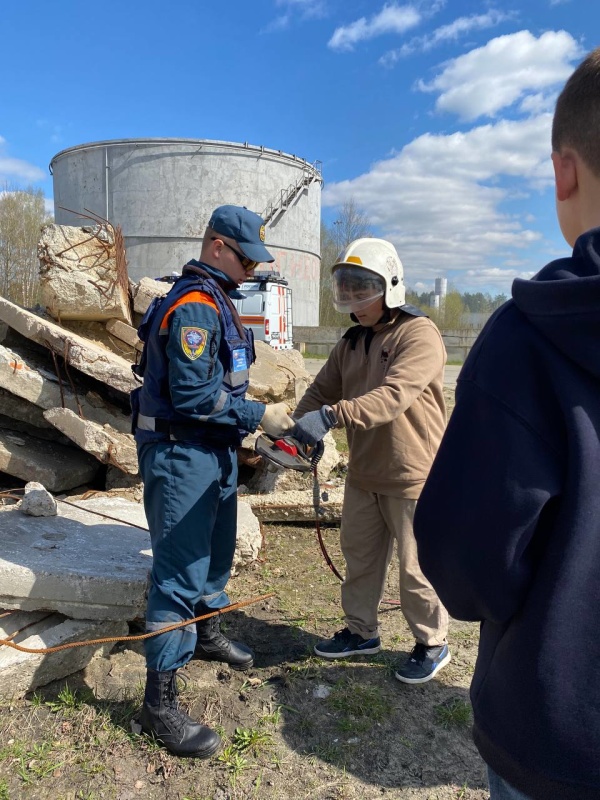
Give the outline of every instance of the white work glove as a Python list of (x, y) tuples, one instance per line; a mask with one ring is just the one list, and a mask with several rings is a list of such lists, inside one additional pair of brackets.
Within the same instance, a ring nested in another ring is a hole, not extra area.
[(274, 438), (279, 438), (286, 435), (289, 430), (294, 427), (294, 421), (289, 415), (291, 410), (285, 402), (266, 405), (264, 414), (261, 420), (260, 425), (266, 434)]

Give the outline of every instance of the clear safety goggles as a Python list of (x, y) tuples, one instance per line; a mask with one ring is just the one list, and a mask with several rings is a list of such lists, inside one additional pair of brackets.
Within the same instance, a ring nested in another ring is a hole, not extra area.
[(343, 265), (335, 269), (332, 275), (332, 282), (333, 304), (337, 311), (344, 313), (353, 313), (365, 309), (385, 293), (385, 284), (383, 279), (378, 275), (363, 268)]

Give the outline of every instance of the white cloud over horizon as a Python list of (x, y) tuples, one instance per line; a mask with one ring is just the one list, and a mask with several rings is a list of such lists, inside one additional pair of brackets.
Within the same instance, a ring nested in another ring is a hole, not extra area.
[(431, 284), (436, 276), (448, 275), (450, 281), (463, 288), (493, 286), (506, 293), (514, 277), (531, 277), (544, 263), (545, 255), (556, 250), (556, 244), (546, 240), (537, 224), (536, 203), (553, 204), (553, 180), (550, 138), (553, 98), (573, 69), (572, 61), (581, 54), (578, 42), (563, 31), (548, 31), (537, 38), (527, 30), (495, 39), (443, 65), (428, 90), (440, 93), (435, 106), (469, 119), (489, 115), (488, 99), (482, 91), (481, 75), (494, 78), (488, 93), (493, 99), (497, 112), (509, 105), (520, 118), (497, 117), (489, 123), (447, 133), (423, 133), (386, 158), (376, 161), (366, 172), (353, 179), (327, 185), (323, 192), (323, 206), (336, 208), (351, 197), (383, 237), (390, 239), (397, 247), (407, 273), (407, 283)]
[(12, 182), (19, 184), (26, 183), (34, 183), (46, 178), (46, 173), (38, 167), (23, 160), (10, 157), (7, 153), (6, 140), (0, 135), (0, 185), (9, 184)]

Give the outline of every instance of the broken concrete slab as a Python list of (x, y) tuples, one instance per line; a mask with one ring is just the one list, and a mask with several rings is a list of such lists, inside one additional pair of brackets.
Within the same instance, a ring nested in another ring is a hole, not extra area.
[(110, 319), (106, 324), (106, 329), (114, 336), (139, 351), (143, 350), (143, 343), (138, 337), (136, 328), (117, 319)]
[(287, 401), (292, 409), (299, 402), (311, 380), (311, 376), (304, 367), (303, 355), (294, 350), (286, 350), (276, 351), (264, 342), (255, 341), (256, 359), (250, 370), (250, 382), (248, 390), (249, 397), (264, 402), (276, 402)]
[(238, 567), (247, 565), (257, 560), (262, 544), (262, 533), (259, 521), (252, 511), (250, 505), (242, 500), (238, 500), (237, 507), (237, 530), (236, 547), (232, 565), (234, 569)]
[(149, 533), (122, 522), (115, 522), (83, 508), (59, 500), (57, 517), (29, 517), (12, 507), (0, 513), (0, 607), (29, 611), (40, 610), (56, 611), (76, 619), (129, 620), (141, 615), (144, 610), (148, 574), (151, 567), (151, 555)]
[[(76, 395), (65, 385), (61, 387), (56, 376), (49, 370), (44, 368), (30, 354), (26, 357), (0, 344), (0, 388), (6, 392), (29, 402), (40, 408), (45, 409), (64, 406), (78, 413), (80, 407), (85, 418), (103, 425), (107, 423), (122, 433), (128, 433), (131, 425), (130, 417), (112, 404), (105, 401), (97, 392), (89, 391), (84, 395)], [(38, 425), (38, 420), (29, 409), (28, 415), (32, 424)], [(13, 400), (4, 412), (9, 415), (11, 409), (18, 413)], [(28, 409), (23, 404), (22, 415)], [(50, 424), (42, 418), (43, 426)]]
[[(236, 547), (233, 562), (234, 566), (244, 566), (256, 560), (262, 543), (262, 536), (259, 522), (253, 514), (248, 502), (248, 497), (238, 499), (238, 517)], [(83, 500), (78, 499), (74, 500), (77, 505), (88, 510), (99, 512), (141, 527), (147, 528), (147, 521), (145, 516), (143, 504), (131, 501), (121, 497), (113, 496), (108, 497), (100, 494)]]
[[(309, 522), (315, 520), (312, 491), (301, 490), (279, 492), (263, 495), (244, 494), (243, 498), (250, 506), (253, 512), (261, 522)], [(329, 487), (321, 485), (321, 498), (319, 519), (323, 522), (338, 522), (341, 518), (344, 491), (343, 487)]]
[(0, 428), (0, 470), (25, 481), (33, 480), (41, 483), (53, 492), (65, 491), (85, 484), (93, 480), (99, 470), (99, 464), (93, 457), (74, 447), (68, 447), (55, 442), (41, 440), (24, 433), (14, 433)]
[(142, 500), (143, 492), (143, 483), (139, 474), (133, 475), (125, 473), (109, 464), (106, 471), (105, 486), (106, 491), (116, 490), (127, 494), (127, 496), (138, 502)]
[(117, 390), (127, 394), (137, 385), (132, 374), (130, 362), (113, 353), (58, 325), (42, 318), (0, 297), (0, 320), (26, 338), (51, 349), (54, 353), (63, 358), (69, 365)]
[[(0, 699), (7, 700), (21, 698), (28, 692), (85, 668), (94, 657), (105, 655), (114, 647), (114, 643), (107, 644), (73, 648), (49, 654), (36, 654), (23, 652), (4, 646), (0, 646)], [(15, 644), (34, 649), (54, 647), (71, 642), (102, 638), (127, 636), (128, 632), (127, 622), (121, 621), (106, 621), (72, 620), (56, 613), (15, 611), (9, 615), (0, 619), (0, 639), (10, 638)]]
[[(39, 411), (42, 421), (47, 427), (39, 427), (25, 423), (11, 417), (0, 414), (0, 429), (14, 433), (24, 433), (39, 439), (56, 442), (65, 446), (73, 446), (71, 441), (43, 419), (41, 408), (36, 410)], [(23, 405), (27, 405), (27, 401), (19, 400)], [(2, 408), (2, 400), (0, 397), (0, 408)]]
[[(42, 409), (38, 406), (21, 397), (16, 395), (4, 388), (0, 388), (0, 407), (2, 416), (22, 423), (29, 426), (56, 433), (53, 428), (43, 417)], [(0, 346), (0, 353), (3, 349)], [(2, 360), (0, 357), (0, 364)]]
[(104, 464), (111, 464), (124, 472), (134, 475), (138, 474), (138, 463), (136, 445), (132, 435), (120, 433), (109, 425), (101, 426), (94, 422), (82, 419), (71, 410), (62, 408), (53, 408), (44, 412), (44, 418), (81, 448), (92, 455)]
[(164, 296), (172, 288), (172, 284), (145, 277), (144, 276), (137, 285), (132, 288), (134, 312), (144, 315), (153, 299), (158, 296)]
[(117, 249), (123, 242), (117, 240), (113, 227), (106, 222), (98, 225), (79, 227), (51, 224), (43, 226), (38, 246), (38, 256), (40, 260), (40, 285), (42, 301), (51, 315), (58, 320), (105, 320), (113, 318), (131, 322), (128, 291), (128, 282), (124, 252), (119, 256)]

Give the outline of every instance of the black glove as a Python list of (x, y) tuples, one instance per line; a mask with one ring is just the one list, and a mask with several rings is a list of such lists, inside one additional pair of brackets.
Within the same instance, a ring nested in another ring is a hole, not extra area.
[(289, 431), (289, 435), (301, 443), (310, 446), (314, 446), (323, 439), (329, 430), (337, 424), (337, 418), (333, 409), (329, 406), (324, 406), (320, 409), (315, 411), (309, 412), (296, 422), (293, 428)]

